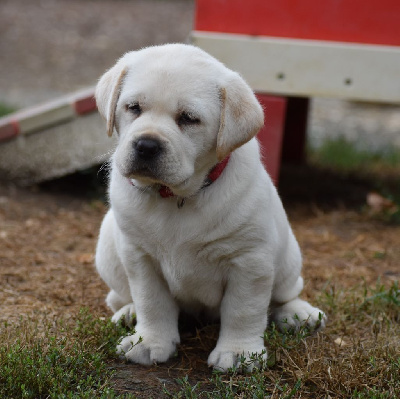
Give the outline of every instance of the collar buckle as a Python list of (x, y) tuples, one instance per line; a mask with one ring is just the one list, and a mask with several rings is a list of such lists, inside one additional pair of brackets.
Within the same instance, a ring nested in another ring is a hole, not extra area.
[(177, 204), (177, 208), (180, 209), (183, 207), (186, 201), (186, 198), (182, 197), (178, 197)]

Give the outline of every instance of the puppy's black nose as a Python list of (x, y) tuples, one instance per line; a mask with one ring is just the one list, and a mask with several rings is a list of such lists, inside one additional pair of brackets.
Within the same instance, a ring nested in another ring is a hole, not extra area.
[(141, 159), (145, 160), (149, 160), (155, 157), (160, 153), (161, 149), (161, 147), (160, 142), (154, 139), (148, 138), (142, 138), (135, 142), (134, 144), (134, 148), (137, 154)]

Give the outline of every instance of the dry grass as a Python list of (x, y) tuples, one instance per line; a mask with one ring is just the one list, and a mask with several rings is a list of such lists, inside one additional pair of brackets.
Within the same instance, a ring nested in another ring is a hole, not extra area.
[[(393, 283), (386, 287), (380, 283), (371, 288), (364, 284), (354, 288), (339, 288), (334, 285), (328, 285), (316, 302), (329, 314), (330, 320), (327, 329), (311, 336), (306, 330), (293, 334), (282, 334), (271, 325), (265, 335), (269, 356), (267, 368), (253, 371), (252, 375), (244, 375), (234, 371), (229, 375), (216, 375), (199, 379), (195, 371), (197, 367), (189, 361), (199, 354), (190, 353), (190, 346), (185, 343), (189, 350), (182, 348), (186, 362), (186, 373), (190, 378), (179, 380), (183, 388), (177, 393), (171, 393), (170, 397), (181, 397), (183, 391), (187, 393), (182, 397), (199, 398), (213, 397), (240, 398), (369, 398), (397, 398), (400, 391), (400, 291), (397, 283)], [(205, 355), (215, 342), (217, 328), (206, 327), (194, 337), (198, 347), (203, 346)]]
[[(58, 193), (51, 194), (42, 188), (35, 191), (0, 186), (0, 252), (1, 350), (1, 367), (10, 367), (20, 380), (26, 378), (29, 388), (16, 385), (12, 395), (0, 376), (0, 391), (4, 397), (63, 397), (48, 392), (61, 392), (54, 389), (41, 394), (34, 390), (32, 368), (43, 366), (43, 377), (49, 365), (60, 372), (51, 380), (43, 379), (41, 386), (51, 387), (52, 382), (66, 390), (64, 397), (83, 397), (82, 389), (92, 392), (87, 397), (122, 397), (128, 393), (141, 398), (169, 396), (187, 398), (219, 397), (232, 398), (396, 398), (400, 389), (400, 303), (399, 292), (400, 226), (385, 221), (364, 211), (361, 202), (354, 208), (353, 196), (344, 195), (346, 188), (342, 181), (325, 179), (320, 188), (333, 187), (332, 191), (324, 191), (325, 201), (310, 183), (308, 191), (314, 198), (303, 197), (294, 185), (301, 180), (297, 170), (293, 178), (284, 177), (282, 184), (286, 207), (304, 254), (305, 297), (328, 313), (329, 323), (325, 330), (311, 337), (304, 330), (294, 335), (280, 334), (271, 326), (266, 333), (266, 343), (269, 353), (268, 367), (248, 375), (233, 373), (227, 376), (214, 374), (207, 368), (206, 359), (218, 336), (218, 326), (195, 326), (188, 320), (181, 325), (182, 343), (175, 358), (166, 364), (148, 368), (124, 363), (114, 358), (109, 350), (120, 332), (110, 329), (107, 320), (109, 313), (103, 302), (107, 290), (93, 269), (92, 259), (98, 229), (105, 207), (99, 203)], [(78, 311), (87, 306), (96, 317), (89, 318)], [(62, 383), (63, 375), (75, 377)], [(294, 196), (285, 187), (289, 182)], [(23, 359), (31, 359), (31, 369)], [(111, 379), (109, 365), (115, 373)], [(82, 380), (79, 385), (73, 378)]]

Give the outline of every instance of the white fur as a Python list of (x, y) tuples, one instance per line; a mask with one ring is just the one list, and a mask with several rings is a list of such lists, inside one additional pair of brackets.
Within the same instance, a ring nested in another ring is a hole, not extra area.
[[(175, 44), (148, 48), (127, 54), (99, 80), (96, 93), (100, 112), (120, 137), (113, 157), (109, 191), (111, 207), (103, 221), (97, 248), (96, 261), (98, 272), (111, 289), (106, 302), (114, 313), (113, 321), (123, 318), (129, 323), (136, 312), (137, 322), (134, 335), (124, 337), (117, 349), (130, 361), (143, 364), (166, 361), (175, 351), (180, 340), (177, 321), (180, 308), (196, 314), (204, 312), (212, 318), (221, 317), (221, 328), (218, 341), (208, 360), (209, 365), (224, 371), (237, 364), (241, 355), (261, 354), (266, 358), (263, 336), (267, 323), (269, 305), (273, 317), (281, 327), (297, 327), (305, 321), (312, 327), (324, 324), (325, 317), (321, 311), (297, 298), (303, 288), (300, 251), (275, 188), (261, 163), (258, 142), (253, 138), (263, 123), (263, 112), (253, 93), (241, 77), (204, 52), (192, 46)], [(133, 149), (135, 141), (147, 135), (159, 140), (163, 147), (162, 155), (143, 173)], [(231, 158), (221, 176), (209, 187), (201, 188), (209, 169), (231, 152)], [(182, 111), (196, 115), (200, 122), (181, 126), (177, 122)], [(161, 198), (158, 189), (160, 184), (168, 186), (177, 197)], [(132, 114), (126, 104), (141, 103), (141, 115)], [(176, 203), (182, 198), (186, 199), (185, 205), (179, 210)], [(319, 323), (319, 312), (323, 317)]]

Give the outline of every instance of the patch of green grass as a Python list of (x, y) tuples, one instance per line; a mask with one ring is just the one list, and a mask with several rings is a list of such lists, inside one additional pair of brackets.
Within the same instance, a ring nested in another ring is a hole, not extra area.
[(0, 117), (1, 117), (14, 112), (16, 111), (16, 108), (4, 103), (0, 102)]
[(107, 365), (107, 361), (110, 357), (120, 336), (124, 334), (123, 328), (117, 328), (109, 321), (103, 321), (90, 315), (87, 310), (82, 310), (75, 323), (49, 320), (39, 324), (27, 319), (21, 319), (18, 326), (5, 324), (2, 328), (2, 341), (0, 349), (0, 398), (88, 398), (115, 398), (130, 397), (117, 395), (112, 388), (111, 379), (113, 372)]
[(393, 203), (393, 207), (389, 209), (384, 209), (379, 214), (382, 220), (389, 222), (400, 223), (400, 149), (394, 148), (390, 148), (374, 151), (358, 150), (355, 145), (342, 136), (338, 138), (326, 140), (319, 148), (308, 147), (308, 158), (311, 165), (337, 173), (340, 175), (353, 178), (355, 177), (368, 182), (372, 190), (378, 192), (385, 198)]
[(318, 148), (309, 148), (308, 152), (312, 162), (320, 165), (324, 167), (328, 167), (343, 172), (353, 172), (364, 168), (383, 167), (400, 167), (400, 150), (392, 148), (388, 148), (384, 150), (374, 151), (358, 150), (356, 146), (344, 137), (340, 137), (335, 139), (328, 139)]

